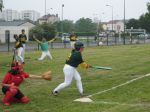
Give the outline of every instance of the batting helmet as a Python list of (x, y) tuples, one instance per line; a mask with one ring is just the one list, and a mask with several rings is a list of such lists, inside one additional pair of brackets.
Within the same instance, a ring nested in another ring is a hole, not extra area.
[(84, 44), (82, 42), (78, 41), (74, 44), (75, 50), (80, 50), (80, 48), (84, 48)]

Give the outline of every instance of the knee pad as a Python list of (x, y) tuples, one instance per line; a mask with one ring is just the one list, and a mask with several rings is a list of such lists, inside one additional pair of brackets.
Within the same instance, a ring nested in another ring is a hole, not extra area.
[(26, 96), (25, 96), (21, 98), (21, 103), (28, 103), (29, 102), (29, 98)]
[(18, 91), (18, 89), (16, 88), (10, 88), (10, 90), (9, 91), (13, 94), (15, 95)]

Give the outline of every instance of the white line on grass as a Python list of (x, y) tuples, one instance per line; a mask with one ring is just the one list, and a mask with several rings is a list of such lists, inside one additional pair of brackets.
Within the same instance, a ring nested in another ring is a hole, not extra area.
[(149, 108), (150, 104), (146, 103), (123, 103), (117, 102), (113, 102), (99, 101), (94, 101), (96, 102), (92, 102), (90, 103), (96, 104), (100, 104), (113, 105), (117, 105), (130, 106), (148, 106)]
[(147, 74), (143, 76), (130, 80), (117, 86), (112, 87), (112, 88), (101, 91), (87, 96), (85, 97), (91, 97), (95, 95), (100, 94), (113, 90), (117, 88), (131, 83), (135, 81), (143, 78), (146, 77), (150, 76), (150, 72), (149, 74)]
[[(135, 81), (143, 78), (146, 77), (150, 76), (150, 72), (149, 74), (147, 74), (143, 76), (133, 79), (119, 85), (113, 87), (99, 92), (86, 96), (84, 97), (87, 98), (89, 98), (95, 95), (97, 95), (108, 92), (109, 91), (113, 90), (117, 88), (131, 83)], [(85, 100), (82, 98), (80, 98), (73, 101), (86, 102), (81, 100)], [(89, 102), (94, 102), (92, 100)], [(88, 99), (88, 100), (89, 100), (90, 99)], [(87, 102), (88, 102), (88, 101), (87, 100)]]

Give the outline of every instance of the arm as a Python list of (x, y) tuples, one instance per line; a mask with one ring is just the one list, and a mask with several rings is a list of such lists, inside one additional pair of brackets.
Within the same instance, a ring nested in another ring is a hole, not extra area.
[(25, 34), (25, 42), (27, 40), (27, 36)]
[(14, 83), (8, 84), (2, 83), (2, 87), (3, 86), (11, 87), (15, 85)]
[(88, 69), (86, 68), (92, 68), (90, 67), (92, 66), (87, 63), (83, 61), (80, 65), (80, 67), (84, 68)]
[(35, 39), (38, 43), (42, 43), (34, 36), (33, 35), (34, 41)]
[(1, 84), (3, 88), (3, 86), (11, 87), (15, 87), (15, 83), (13, 82), (9, 84), (8, 83), (9, 80), (11, 80), (10, 74), (8, 72), (3, 79)]
[(42, 76), (34, 75), (30, 74), (29, 77), (29, 78), (36, 79), (42, 79)]
[(47, 42), (49, 42), (50, 43), (56, 40), (56, 38), (53, 39)]

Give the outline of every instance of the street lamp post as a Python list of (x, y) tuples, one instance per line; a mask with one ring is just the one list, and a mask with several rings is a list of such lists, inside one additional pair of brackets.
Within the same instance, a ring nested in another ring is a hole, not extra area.
[(46, 0), (45, 1), (45, 17), (46, 15)]
[(113, 30), (113, 6), (111, 5), (105, 5), (111, 7), (112, 9), (112, 32)]
[(61, 21), (62, 19), (61, 26), (61, 31), (63, 35), (63, 10), (64, 4), (62, 4), (62, 16)]
[(125, 32), (125, 28), (126, 30), (125, 26), (126, 28), (125, 23), (125, 0), (124, 1), (124, 34)]
[(124, 41), (123, 42), (125, 46), (125, 37), (126, 27), (125, 22), (126, 24), (125, 19), (125, 0), (124, 1), (124, 33), (123, 38), (124, 36)]
[[(61, 18), (62, 16), (61, 21), (62, 19), (61, 24), (61, 31), (62, 35), (61, 35), (63, 39), (63, 12), (64, 4), (62, 4), (62, 14)], [(66, 37), (64, 35), (64, 48), (66, 48), (66, 42), (65, 44)]]

